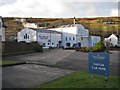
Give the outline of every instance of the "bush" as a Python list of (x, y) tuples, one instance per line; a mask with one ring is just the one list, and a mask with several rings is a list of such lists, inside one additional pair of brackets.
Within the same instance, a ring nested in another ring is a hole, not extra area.
[(93, 47), (81, 47), (80, 49), (76, 49), (76, 51), (89, 52), (93, 51), (94, 52), (98, 52), (105, 51), (106, 48), (103, 42), (101, 41), (99, 42)]
[(86, 47), (82, 47), (81, 50), (81, 51), (86, 52)]
[(102, 41), (98, 42), (93, 48), (92, 51), (100, 52), (101, 51), (105, 51), (105, 46), (103, 42)]

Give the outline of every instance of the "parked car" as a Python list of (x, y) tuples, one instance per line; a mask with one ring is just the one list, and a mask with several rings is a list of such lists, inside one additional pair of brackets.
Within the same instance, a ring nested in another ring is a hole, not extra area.
[(44, 45), (43, 44), (43, 49), (49, 49), (49, 47), (47, 47)]
[(77, 43), (75, 44), (73, 44), (73, 48), (77, 51), (79, 51), (81, 48), (79, 44)]

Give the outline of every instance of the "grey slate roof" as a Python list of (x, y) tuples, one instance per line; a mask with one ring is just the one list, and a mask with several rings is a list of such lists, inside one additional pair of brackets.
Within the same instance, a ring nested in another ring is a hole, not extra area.
[(51, 30), (49, 30), (45, 28), (42, 29), (38, 28), (30, 28), (28, 29), (32, 29), (38, 32), (45, 33), (56, 33), (60, 34), (62, 33), (57, 31)]

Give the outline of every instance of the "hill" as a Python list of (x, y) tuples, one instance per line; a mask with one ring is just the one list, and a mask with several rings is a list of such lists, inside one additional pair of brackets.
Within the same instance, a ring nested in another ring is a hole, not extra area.
[[(4, 17), (3, 20), (7, 27), (6, 30), (6, 40), (14, 40), (16, 36), (18, 31), (19, 31), (23, 28), (24, 28), (23, 22), (24, 24), (29, 23), (33, 23), (39, 27), (51, 28), (58, 27), (64, 25), (73, 24), (73, 18), (33, 18), (29, 17), (31, 18), (27, 18), (11, 17)], [(120, 26), (118, 25), (120, 22), (120, 17), (98, 17), (96, 18), (76, 18), (75, 20), (77, 25), (78, 24), (82, 24), (85, 28), (89, 29), (90, 33), (90, 34), (95, 35), (105, 35), (109, 34), (114, 33), (120, 34), (120, 28), (119, 28)]]

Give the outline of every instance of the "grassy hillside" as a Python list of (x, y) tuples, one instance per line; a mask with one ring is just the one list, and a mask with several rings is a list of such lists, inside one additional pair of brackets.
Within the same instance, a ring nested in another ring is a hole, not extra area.
[[(98, 18), (76, 18), (76, 24), (81, 24), (86, 28), (90, 30), (90, 34), (97, 35), (102, 35), (104, 32), (104, 35), (111, 34), (111, 33), (115, 33), (119, 32), (120, 35), (120, 28), (119, 28), (120, 26), (118, 24), (120, 21), (120, 17), (100, 17)], [(24, 19), (25, 19), (27, 23), (33, 23), (37, 24), (38, 27), (42, 27), (51, 28), (58, 27), (62, 25), (74, 24), (73, 23), (73, 18), (23, 18)], [(3, 19), (7, 27), (6, 32), (7, 37), (6, 38), (10, 39), (14, 39), (14, 36), (15, 38), (17, 32), (21, 30), (23, 27), (22, 22), (17, 21), (18, 18), (20, 20), (21, 18), (15, 17), (6, 17), (4, 18)]]

